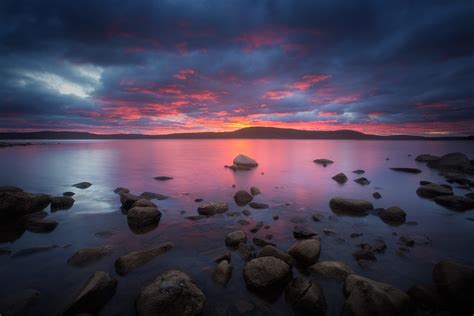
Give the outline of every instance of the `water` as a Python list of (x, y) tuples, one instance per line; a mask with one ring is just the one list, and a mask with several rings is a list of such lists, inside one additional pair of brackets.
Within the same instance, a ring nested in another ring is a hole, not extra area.
[[(22, 187), (25, 191), (61, 195), (65, 191), (76, 191), (74, 207), (68, 210), (51, 213), (48, 217), (61, 224), (50, 234), (25, 233), (9, 243), (2, 239), (0, 245), (15, 251), (34, 246), (71, 245), (22, 258), (13, 259), (8, 256), (0, 256), (1, 297), (32, 287), (42, 293), (38, 309), (48, 315), (61, 312), (92, 273), (97, 270), (107, 271), (119, 280), (116, 294), (102, 311), (101, 315), (133, 314), (135, 300), (141, 287), (164, 271), (178, 269), (190, 274), (208, 298), (204, 314), (211, 314), (217, 306), (227, 306), (230, 315), (238, 313), (233, 304), (242, 299), (256, 304), (255, 315), (280, 315), (293, 314), (283, 297), (269, 304), (246, 290), (242, 275), (243, 262), (237, 253), (233, 254), (233, 277), (225, 288), (211, 281), (213, 258), (225, 252), (224, 239), (227, 233), (239, 229), (246, 230), (250, 239), (272, 234), (274, 243), (285, 250), (295, 242), (292, 233), (295, 221), (302, 221), (321, 236), (322, 248), (320, 260), (340, 260), (351, 266), (356, 273), (381, 281), (391, 283), (404, 290), (418, 282), (430, 282), (433, 265), (441, 259), (450, 259), (474, 265), (474, 222), (467, 220), (474, 212), (457, 213), (418, 197), (415, 192), (420, 180), (446, 183), (437, 172), (414, 160), (417, 154), (428, 153), (440, 155), (458, 150), (474, 158), (474, 148), (469, 143), (453, 141), (361, 141), (275, 140), (127, 140), (88, 141), (50, 142), (46, 145), (6, 148), (0, 150), (0, 183)], [(112, 192), (118, 186), (126, 186), (135, 194), (150, 191), (171, 196), (168, 200), (156, 201), (164, 211), (158, 228), (146, 234), (134, 234), (129, 228), (120, 208), (119, 196)], [(357, 217), (337, 216), (329, 210), (328, 201), (335, 196), (369, 199), (377, 207), (399, 206), (407, 212), (407, 220), (419, 225), (389, 226), (375, 216)], [(268, 210), (253, 210), (250, 217), (221, 214), (199, 221), (186, 220), (186, 216), (197, 215), (196, 197), (208, 201), (227, 201), (231, 211), (242, 211), (246, 207), (237, 207), (232, 197), (236, 190), (256, 185), (262, 192), (255, 200), (271, 204)], [(175, 248), (123, 277), (115, 273), (114, 262), (117, 257), (132, 251), (145, 249), (166, 241), (174, 242)], [(66, 264), (67, 258), (80, 248), (106, 245), (114, 245), (114, 254), (84, 268), (75, 268)], [(389, 248), (369, 267), (360, 267), (351, 254), (359, 243), (383, 239)], [(343, 305), (342, 283), (321, 280), (331, 314), (339, 314)], [(432, 247), (415, 246), (404, 258), (398, 255), (398, 237), (402, 234), (427, 235), (432, 241)], [(224, 168), (239, 152), (253, 157), (261, 164), (255, 170), (235, 172)], [(364, 169), (371, 185), (363, 186), (351, 181), (360, 176), (351, 172), (356, 169)], [(424, 172), (415, 175), (391, 171), (388, 167), (417, 167)], [(338, 184), (330, 178), (342, 171), (351, 179), (344, 185)], [(255, 234), (248, 232), (258, 220), (272, 226)], [(317, 158), (329, 158), (336, 162), (324, 168), (311, 162)], [(85, 190), (75, 189), (70, 185), (82, 181), (92, 182), (93, 186)], [(320, 223), (311, 221), (311, 215), (318, 211), (326, 216)], [(95, 233), (110, 230), (114, 235), (100, 239)], [(173, 176), (171, 181), (157, 181), (152, 178), (161, 175)], [(326, 236), (321, 231), (326, 228), (335, 230), (338, 236)], [(237, 221), (244, 218), (252, 223), (248, 226), (240, 226)], [(348, 236), (354, 232), (364, 233), (361, 238), (352, 239)], [(381, 200), (373, 200), (372, 195), (376, 190), (382, 194)], [(455, 187), (456, 194), (462, 195), (467, 192)], [(279, 215), (279, 220), (272, 220), (273, 215)]]

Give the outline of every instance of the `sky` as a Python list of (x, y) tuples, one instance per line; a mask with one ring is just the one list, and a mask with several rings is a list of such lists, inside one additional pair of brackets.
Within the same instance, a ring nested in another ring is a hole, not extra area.
[(38, 131), (43, 130), (157, 134), (180, 132), (225, 131), (251, 126), (266, 126), (316, 130), (351, 129), (371, 134), (458, 135), (474, 134), (474, 1), (363, 1), (333, 0), (321, 1), (245, 0), (95, 1), (39, 1), (1, 0), (0, 8), (0, 131)]

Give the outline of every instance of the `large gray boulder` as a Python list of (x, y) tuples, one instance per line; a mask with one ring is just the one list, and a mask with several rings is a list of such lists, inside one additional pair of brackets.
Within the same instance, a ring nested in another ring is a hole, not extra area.
[(157, 256), (170, 250), (175, 246), (170, 242), (166, 242), (154, 248), (142, 251), (136, 251), (120, 257), (115, 261), (115, 268), (118, 274), (124, 275), (137, 268), (145, 264), (150, 261)]
[(281, 290), (282, 290), (291, 277), (291, 270), (289, 265), (284, 261), (274, 257), (261, 257), (250, 260), (245, 266), (243, 273), (246, 284), (249, 289), (265, 296), (273, 296)]
[(288, 252), (295, 260), (297, 264), (303, 267), (307, 267), (316, 263), (319, 258), (321, 249), (320, 239), (307, 239), (302, 241), (298, 242), (291, 246)]
[(203, 308), (206, 298), (204, 294), (196, 285), (189, 275), (177, 270), (171, 270), (160, 275), (151, 283), (142, 289), (136, 301), (136, 311), (138, 316), (153, 316), (157, 315), (164, 316), (173, 316), (177, 315), (188, 316), (197, 316), (202, 314)]
[(297, 314), (321, 316), (326, 314), (327, 306), (324, 294), (322, 288), (316, 282), (300, 278), (297, 278), (288, 283), (285, 290), (285, 299), (290, 303)]
[(336, 213), (343, 214), (361, 216), (368, 215), (369, 211), (373, 209), (373, 206), (371, 202), (363, 200), (345, 198), (341, 197), (335, 197), (330, 200), (329, 205), (332, 211)]

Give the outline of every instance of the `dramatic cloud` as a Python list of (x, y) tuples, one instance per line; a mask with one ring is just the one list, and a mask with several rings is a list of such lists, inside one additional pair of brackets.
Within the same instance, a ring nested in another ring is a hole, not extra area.
[(119, 5), (114, 1), (22, 1), (4, 0), (0, 5), (0, 131), (59, 130), (92, 131), (102, 133), (156, 133), (229, 130), (249, 126), (272, 126), (319, 130), (351, 129), (378, 134), (402, 133), (419, 134), (474, 134), (474, 21), (474, 8), (471, 1), (440, 2), (436, 1), (397, 2), (373, 1), (294, 1), (272, 0), (190, 1), (178, 0), (126, 2)]

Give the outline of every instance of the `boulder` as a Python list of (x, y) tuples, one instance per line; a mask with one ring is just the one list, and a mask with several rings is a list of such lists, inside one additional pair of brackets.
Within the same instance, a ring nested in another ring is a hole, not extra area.
[(399, 237), (399, 242), (404, 245), (410, 247), (412, 247), (416, 245), (421, 246), (431, 246), (432, 244), (431, 240), (426, 236), (422, 235), (410, 234), (412, 235), (403, 235)]
[(238, 206), (243, 206), (247, 204), (253, 200), (253, 198), (252, 194), (251, 194), (245, 190), (238, 190), (234, 195), (234, 200)]
[(361, 185), (369, 185), (370, 183), (370, 182), (367, 178), (363, 177), (361, 177), (356, 179), (353, 181)]
[(474, 199), (469, 198), (464, 196), (450, 195), (446, 195), (444, 196), (439, 196), (434, 199), (435, 203), (436, 203), (445, 207), (452, 210), (459, 211), (465, 211), (469, 210), (474, 209)]
[(213, 215), (217, 213), (223, 213), (227, 211), (228, 207), (227, 203), (223, 202), (211, 202), (202, 205), (198, 207), (198, 213), (202, 215), (208, 216)]
[(414, 304), (418, 307), (424, 310), (437, 311), (445, 308), (445, 304), (439, 294), (434, 284), (418, 284), (411, 287), (407, 292), (411, 299)]
[(319, 239), (307, 239), (302, 241), (298, 242), (291, 246), (288, 252), (295, 260), (297, 264), (303, 267), (307, 267), (316, 263), (319, 258), (321, 249), (321, 244)]
[(246, 284), (249, 289), (265, 296), (273, 297), (275, 294), (280, 292), (289, 280), (291, 276), (291, 270), (289, 265), (280, 259), (273, 257), (260, 257), (251, 260), (245, 265), (243, 273)]
[(293, 257), (287, 253), (271, 245), (266, 245), (268, 246), (263, 247), (258, 254), (257, 257), (274, 257), (284, 261), (285, 262), (289, 265), (292, 266), (294, 262)]
[(158, 176), (153, 178), (156, 180), (161, 181), (165, 181), (173, 179), (173, 177), (165, 176)]
[(126, 255), (119, 257), (115, 262), (115, 268), (118, 274), (123, 275), (127, 274), (134, 269), (141, 266), (145, 264), (157, 256), (170, 250), (175, 246), (170, 242), (166, 242), (156, 247), (146, 250), (132, 252)]
[(336, 261), (322, 261), (316, 263), (308, 268), (309, 271), (315, 274), (324, 278), (340, 280), (344, 280), (348, 275), (354, 273), (352, 269), (349, 266), (342, 262)]
[(26, 230), (31, 232), (38, 233), (48, 233), (54, 230), (59, 224), (59, 223), (53, 220), (47, 219), (41, 218), (43, 219), (39, 219), (29, 222), (27, 225)]
[(128, 188), (122, 187), (117, 187), (113, 192), (117, 194), (128, 193), (130, 193), (130, 190)]
[(232, 267), (231, 263), (227, 260), (221, 260), (217, 265), (212, 274), (212, 277), (215, 282), (219, 284), (224, 285), (228, 283), (232, 275)]
[(86, 189), (93, 185), (92, 184), (88, 182), (82, 182), (74, 184), (72, 186), (79, 189)]
[(394, 206), (384, 209), (379, 213), (379, 217), (385, 222), (391, 224), (403, 224), (406, 220), (406, 215), (405, 211), (398, 207)]
[(132, 204), (131, 208), (138, 207), (156, 207), (158, 206), (149, 200), (144, 198), (139, 200), (138, 200)]
[(299, 239), (307, 239), (317, 235), (317, 233), (304, 226), (300, 225), (295, 225), (293, 230), (293, 234), (294, 238)]
[(13, 192), (11, 193), (19, 192), (23, 192), (23, 189), (20, 188), (15, 186), (11, 186), (7, 185), (8, 186), (0, 186), (0, 192)]
[(238, 167), (238, 169), (242, 169), (244, 170), (254, 168), (258, 166), (258, 163), (253, 159), (247, 156), (240, 154), (234, 158), (233, 163), (234, 165)]
[(62, 197), (52, 197), (51, 200), (51, 210), (55, 210), (68, 209), (72, 207), (75, 201), (72, 197), (64, 196), (60, 196)]
[(342, 315), (400, 315), (400, 316), (413, 314), (411, 307), (409, 295), (397, 288), (389, 284), (379, 282), (354, 274), (349, 274), (345, 280), (344, 291), (347, 298), (344, 304)]
[(241, 230), (240, 230), (229, 233), (226, 237), (225, 240), (225, 242), (226, 246), (231, 247), (235, 247), (239, 246), (240, 243), (244, 243), (247, 241), (247, 237), (245, 232)]
[(250, 189), (250, 193), (253, 195), (257, 195), (261, 193), (261, 191), (258, 187), (252, 186)]
[(156, 207), (134, 207), (128, 211), (127, 216), (127, 221), (130, 226), (139, 228), (148, 226), (155, 225), (160, 221), (162, 214)]
[(467, 169), (471, 167), (470, 161), (468, 157), (461, 153), (458, 152), (454, 153), (450, 153), (443, 156), (438, 160), (429, 162), (428, 166), (442, 170), (452, 170), (461, 171)]
[(335, 197), (330, 200), (329, 205), (332, 211), (336, 213), (351, 215), (357, 215), (361, 216), (368, 215), (369, 211), (373, 209), (373, 206), (371, 202), (363, 200), (351, 199), (340, 197)]
[(322, 158), (318, 159), (313, 160), (314, 163), (321, 165), (324, 167), (326, 167), (328, 164), (332, 164), (333, 162), (333, 161), (328, 159)]
[(343, 172), (339, 173), (332, 177), (332, 179), (336, 181), (337, 183), (342, 184), (346, 183), (348, 180), (347, 176), (343, 173), (341, 173)]
[(420, 196), (426, 198), (434, 198), (438, 196), (453, 195), (453, 191), (450, 189), (440, 185), (433, 183), (427, 183), (429, 184), (422, 185), (418, 188), (416, 192), (418, 196)]
[(250, 202), (249, 205), (251, 208), (258, 209), (266, 209), (270, 206), (268, 204), (256, 202)]
[(9, 316), (35, 315), (37, 315), (36, 307), (41, 295), (39, 291), (32, 289), (27, 289), (9, 296), (1, 298), (0, 308), (2, 315)]
[(416, 174), (423, 172), (421, 170), (416, 168), (400, 167), (395, 167), (393, 168), (389, 168), (394, 171), (409, 173)]
[(145, 199), (152, 200), (150, 199), (163, 200), (168, 199), (169, 197), (165, 195), (157, 193), (149, 192), (143, 192), (143, 193), (139, 195)]
[(203, 308), (206, 298), (204, 294), (196, 285), (189, 275), (183, 272), (176, 270), (171, 270), (161, 274), (152, 282), (141, 290), (136, 302), (136, 312), (138, 316), (170, 315), (195, 316), (202, 315)]
[(450, 261), (441, 261), (435, 265), (432, 275), (434, 283), (442, 299), (446, 301), (449, 309), (454, 315), (468, 315), (473, 313), (474, 309), (474, 267)]
[(260, 247), (264, 247), (268, 245), (275, 246), (277, 246), (274, 243), (268, 242), (266, 240), (256, 237), (255, 236), (252, 240), (252, 242), (255, 246)]
[(68, 258), (67, 264), (80, 267), (88, 265), (97, 261), (106, 256), (111, 255), (113, 251), (113, 247), (109, 245), (104, 246), (89, 248), (85, 248), (78, 251)]
[(141, 199), (142, 199), (142, 197), (127, 193), (121, 193), (120, 196), (120, 201), (122, 205), (123, 208), (126, 209), (126, 210), (131, 208), (134, 203)]
[(95, 271), (80, 291), (78, 295), (69, 307), (64, 313), (64, 315), (92, 314), (96, 315), (114, 294), (116, 289), (117, 280), (111, 277), (108, 273), (100, 271)]
[(0, 192), (0, 218), (11, 219), (18, 218), (24, 215), (40, 211), (47, 207), (50, 203), (51, 199), (50, 196), (43, 194), (34, 194), (26, 192), (20, 191), (14, 192), (8, 191)]
[(415, 158), (416, 161), (421, 162), (432, 162), (436, 161), (440, 159), (440, 157), (428, 154), (421, 154)]
[(314, 281), (307, 280), (302, 278), (297, 278), (288, 283), (285, 290), (285, 300), (290, 303), (297, 314), (306, 315), (326, 315), (327, 305), (322, 288)]

